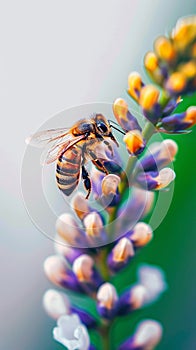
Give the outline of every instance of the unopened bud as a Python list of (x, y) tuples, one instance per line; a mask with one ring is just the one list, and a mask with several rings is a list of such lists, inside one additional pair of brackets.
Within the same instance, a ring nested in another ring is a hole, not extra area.
[(66, 242), (71, 245), (74, 245), (79, 242), (82, 238), (82, 234), (77, 223), (71, 215), (67, 213), (60, 215), (58, 219), (57, 218), (56, 227), (57, 233), (58, 233), (60, 237), (62, 237), (65, 241)]
[(163, 36), (157, 38), (154, 45), (155, 46), (155, 50), (158, 56), (163, 60), (169, 61), (173, 60), (176, 56), (176, 53), (171, 41), (167, 38)]
[(73, 264), (73, 270), (77, 278), (80, 282), (90, 282), (92, 277), (93, 271), (94, 262), (92, 258), (89, 255), (85, 254), (83, 255), (82, 255), (75, 260)]
[(43, 304), (44, 308), (49, 316), (56, 320), (61, 316), (63, 315), (70, 314), (70, 302), (68, 298), (65, 294), (55, 291), (57, 290), (49, 289), (44, 295), (43, 300)]
[(141, 89), (141, 95), (140, 93), (139, 103), (144, 110), (149, 111), (153, 109), (153, 107), (157, 104), (159, 96), (159, 91), (155, 86), (151, 85), (147, 85)]
[(100, 315), (105, 318), (108, 319), (112, 318), (115, 316), (118, 298), (118, 296), (115, 288), (112, 284), (108, 283), (103, 283), (105, 284), (102, 284), (97, 293), (97, 298), (98, 304), (97, 308)]
[(196, 106), (193, 106), (189, 107), (186, 111), (186, 112), (184, 120), (186, 122), (190, 122), (192, 127), (194, 125), (196, 124)]
[(149, 72), (153, 72), (157, 69), (158, 65), (158, 61), (157, 57), (154, 52), (149, 52), (145, 55), (144, 62), (145, 67)]
[(176, 175), (174, 171), (170, 168), (165, 168), (160, 170), (159, 174), (156, 179), (157, 183), (157, 185), (155, 189), (158, 190), (166, 187), (175, 179)]
[(115, 195), (118, 188), (119, 183), (120, 181), (120, 177), (116, 175), (112, 174), (108, 174), (110, 175), (105, 176), (102, 182), (102, 191), (103, 195), (107, 196), (111, 194), (113, 194)]
[(165, 86), (168, 91), (175, 94), (176, 93), (180, 93), (185, 89), (187, 81), (186, 80), (186, 76), (181, 72), (175, 72), (171, 74), (166, 82), (166, 86)]
[(136, 332), (134, 335), (134, 340), (135, 348), (140, 348), (146, 350), (153, 350), (155, 346), (159, 343), (162, 336), (162, 327), (160, 323), (156, 321), (152, 320), (146, 320), (142, 322), (141, 322), (137, 328)]
[(135, 247), (141, 247), (146, 245), (152, 238), (152, 236), (153, 236), (151, 227), (145, 223), (141, 222), (140, 222), (136, 224), (133, 230), (133, 233), (131, 233), (130, 238), (133, 243)]
[(103, 224), (102, 220), (100, 216), (97, 212), (90, 212), (84, 219), (84, 224), (86, 231), (87, 236), (92, 237), (99, 237), (100, 234), (103, 228)]
[(128, 80), (128, 91), (129, 95), (133, 98), (138, 102), (139, 100), (140, 92), (143, 85), (141, 77), (138, 72), (133, 72), (129, 75)]
[(138, 130), (133, 130), (126, 133), (126, 134), (123, 139), (123, 140), (125, 143), (128, 151), (131, 155), (135, 155), (140, 154), (143, 150), (145, 146), (145, 141), (143, 138), (142, 133)]
[(77, 194), (73, 197), (72, 202), (72, 206), (75, 212), (80, 219), (83, 220), (85, 216), (89, 213), (90, 210), (88, 204), (88, 199), (87, 201), (85, 197), (81, 192), (77, 192)]

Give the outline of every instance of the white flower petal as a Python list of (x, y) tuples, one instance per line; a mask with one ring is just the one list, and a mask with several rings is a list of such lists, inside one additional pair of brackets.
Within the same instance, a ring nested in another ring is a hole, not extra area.
[(63, 345), (69, 350), (88, 350), (90, 343), (88, 332), (85, 326), (81, 323), (79, 318), (77, 314), (74, 314), (70, 315), (65, 315), (60, 317), (57, 322), (57, 326), (53, 330), (53, 335), (54, 339), (61, 343)]
[(145, 287), (147, 292), (145, 300), (145, 304), (147, 304), (154, 301), (158, 299), (161, 293), (162, 294), (167, 288), (167, 284), (165, 280), (165, 276), (163, 271), (159, 268), (155, 266), (145, 264), (140, 267), (138, 271), (138, 277), (139, 283), (143, 285)]

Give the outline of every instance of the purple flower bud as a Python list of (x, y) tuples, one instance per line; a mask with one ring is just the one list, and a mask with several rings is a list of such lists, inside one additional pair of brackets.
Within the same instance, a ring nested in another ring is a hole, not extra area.
[(145, 301), (146, 292), (146, 288), (142, 285), (139, 284), (132, 287), (127, 291), (120, 296), (118, 303), (118, 315), (120, 315), (120, 316), (128, 314), (134, 310), (138, 309), (142, 307)]
[(174, 140), (167, 139), (160, 143), (155, 143), (151, 144), (148, 150), (148, 152), (143, 158), (139, 163), (138, 161), (136, 172), (140, 171), (146, 171), (144, 172), (153, 171), (157, 171), (165, 166), (167, 166), (169, 163), (174, 161), (178, 148), (177, 144)]
[(141, 131), (142, 130), (136, 118), (132, 115), (128, 109), (128, 105), (125, 100), (121, 99), (123, 98), (119, 98), (115, 100), (113, 104), (113, 111), (117, 121), (122, 128), (126, 131), (135, 130), (137, 130)]
[(112, 284), (108, 283), (104, 283), (99, 289), (97, 293), (97, 302), (98, 300), (97, 309), (98, 311), (101, 316), (102, 317), (106, 319), (112, 319), (116, 314), (117, 310), (117, 306), (118, 296), (115, 288)]
[(168, 116), (163, 118), (159, 124), (158, 122), (157, 128), (158, 126), (159, 130), (167, 133), (181, 133), (185, 132), (185, 130), (195, 125), (196, 121), (196, 107), (194, 106), (193, 106), (188, 108), (186, 112), (179, 113)]
[(137, 175), (136, 181), (135, 185), (138, 185), (145, 189), (147, 188), (149, 190), (159, 190), (164, 188), (168, 186), (175, 178), (175, 173), (172, 169), (168, 168), (163, 168), (165, 169), (161, 169), (159, 173), (157, 171), (151, 172), (141, 173)]
[(85, 239), (84, 233), (79, 227), (77, 223), (74, 218), (70, 214), (66, 213), (61, 215), (60, 215), (56, 223), (56, 229), (59, 236), (63, 238), (67, 244), (74, 246), (79, 245), (79, 246), (83, 246), (86, 244)]
[(74, 274), (70, 269), (63, 258), (59, 256), (50, 256), (45, 260), (44, 265), (44, 270), (46, 275), (51, 282), (58, 286), (62, 287), (78, 292), (82, 292), (82, 290)]
[(182, 100), (179, 96), (176, 100), (176, 98), (170, 100), (164, 109), (162, 114), (163, 116), (164, 117), (165, 117), (171, 114), (182, 101)]
[(82, 323), (88, 328), (95, 328), (97, 324), (97, 323), (94, 317), (91, 315), (86, 311), (76, 306), (71, 306), (71, 310), (73, 314), (74, 313), (78, 315)]
[(69, 246), (65, 245), (61, 243), (62, 240), (56, 236), (57, 242), (55, 242), (55, 250), (57, 253), (58, 254), (62, 255), (66, 260), (68, 262), (72, 265), (72, 264), (76, 258), (85, 253), (85, 249), (73, 248)]
[(134, 250), (133, 246), (131, 242), (128, 238), (124, 237), (123, 239), (122, 237), (114, 247), (108, 257), (108, 265), (111, 271), (116, 272), (123, 268), (128, 264), (130, 260), (134, 255)]
[(98, 288), (101, 284), (103, 282), (101, 277), (95, 268), (93, 258), (86, 254), (83, 254), (74, 261), (73, 266), (73, 271), (77, 278), (82, 288), (86, 291), (90, 293)]
[(159, 342), (162, 336), (162, 327), (160, 323), (156, 321), (152, 320), (148, 320), (142, 321), (137, 327), (137, 328), (133, 336), (123, 343), (119, 348), (119, 350), (153, 350)]

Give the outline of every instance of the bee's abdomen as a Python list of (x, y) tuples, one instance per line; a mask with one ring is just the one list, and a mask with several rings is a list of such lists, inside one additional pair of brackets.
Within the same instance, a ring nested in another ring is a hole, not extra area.
[(79, 179), (81, 163), (81, 149), (75, 146), (63, 153), (59, 158), (57, 162), (56, 175), (57, 184), (59, 188), (65, 195), (69, 196), (74, 190), (77, 187)]

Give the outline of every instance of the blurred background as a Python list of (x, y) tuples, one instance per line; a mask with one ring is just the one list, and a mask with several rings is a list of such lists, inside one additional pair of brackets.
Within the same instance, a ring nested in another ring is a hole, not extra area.
[[(1, 214), (0, 259), (1, 288), (0, 309), (1, 318), (0, 335), (0, 350), (8, 350), (61, 349), (53, 340), (51, 332), (54, 324), (45, 314), (42, 308), (42, 294), (50, 286), (43, 272), (43, 261), (48, 255), (53, 254), (53, 244), (34, 227), (25, 209), (21, 194), (20, 177), (21, 165), (25, 148), (25, 138), (40, 127), (46, 120), (61, 110), (87, 102), (111, 102), (118, 97), (126, 97), (127, 76), (133, 69), (144, 73), (142, 62), (145, 51), (152, 49), (153, 41), (158, 35), (166, 33), (173, 27), (179, 17), (194, 13), (196, 3), (191, 0), (180, 2), (176, 0), (139, 0), (77, 1), (59, 0), (55, 2), (50, 0), (18, 1), (9, 0), (1, 3), (0, 20), (1, 49), (0, 66), (1, 163)], [(194, 167), (196, 135), (195, 129), (190, 135), (174, 137), (178, 142), (179, 152), (175, 166), (177, 174), (174, 198), (168, 214), (155, 233), (155, 238), (149, 246), (142, 250), (133, 265), (133, 280), (138, 262), (146, 262), (159, 265), (166, 272), (169, 289), (157, 303), (135, 314), (130, 324), (127, 322), (115, 328), (115, 338), (117, 342), (124, 337), (123, 330), (127, 332), (135, 327), (137, 321), (145, 317), (154, 318), (161, 321), (164, 327), (164, 336), (162, 342), (158, 347), (159, 350), (192, 350), (196, 348), (195, 317), (196, 313), (195, 292), (196, 283), (195, 268), (195, 223), (196, 171)], [(125, 272), (122, 279), (127, 277)], [(184, 102), (190, 104), (189, 99)]]

